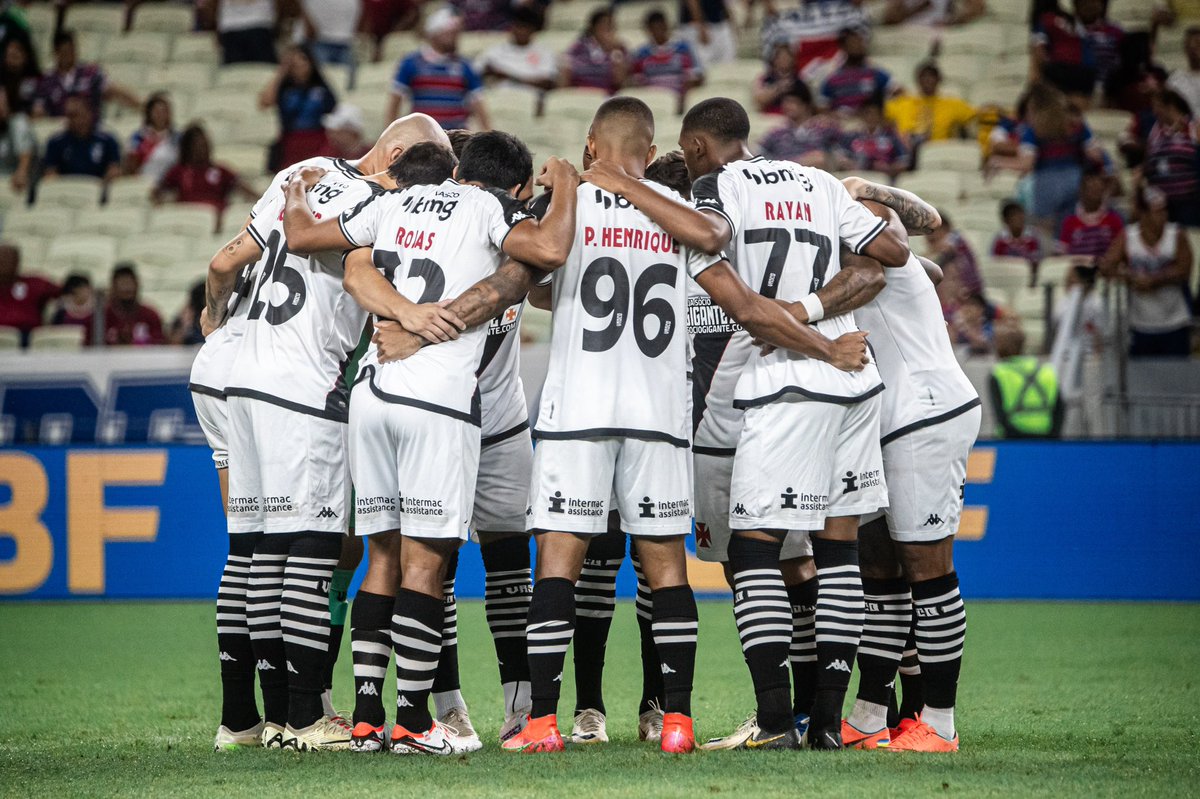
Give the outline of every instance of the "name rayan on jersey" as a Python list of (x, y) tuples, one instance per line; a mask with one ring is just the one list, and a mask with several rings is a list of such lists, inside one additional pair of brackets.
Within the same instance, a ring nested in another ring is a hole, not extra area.
[(694, 296), (688, 298), (687, 330), (692, 335), (726, 334), (739, 331), (743, 328), (728, 317), (723, 308), (716, 304), (712, 303), (711, 298), (704, 296)]
[(518, 304), (509, 307), (498, 316), (492, 319), (489, 324), (488, 333), (489, 336), (501, 336), (506, 335), (517, 327), (519, 321), (521, 306)]
[(662, 231), (623, 227), (598, 227), (584, 226), (584, 245), (605, 248), (629, 249), (644, 250), (649, 252), (678, 254), (680, 250), (677, 242), (668, 234)]

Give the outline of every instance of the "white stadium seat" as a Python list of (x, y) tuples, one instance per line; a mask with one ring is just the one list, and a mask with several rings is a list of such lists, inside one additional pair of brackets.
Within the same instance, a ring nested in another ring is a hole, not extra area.
[(109, 37), (105, 43), (102, 59), (105, 64), (120, 63), (132, 63), (156, 66), (166, 62), (170, 52), (171, 38), (168, 34), (151, 32), (133, 32)]
[(141, 3), (134, 12), (133, 26), (134, 30), (143, 31), (149, 31), (172, 34), (186, 34), (192, 30), (195, 22), (194, 12), (186, 6), (167, 3)]
[(74, 209), (95, 208), (99, 206), (103, 188), (101, 179), (88, 176), (64, 175), (43, 179), (39, 184), (37, 190), (37, 205), (43, 208), (70, 208)]
[(79, 325), (47, 325), (36, 328), (31, 332), (29, 345), (31, 350), (75, 350), (82, 349), (87, 329)]
[(0, 351), (7, 350), (15, 350), (20, 347), (21, 335), (19, 328), (7, 326), (0, 326)]
[(147, 227), (148, 232), (156, 234), (176, 234), (192, 238), (207, 237), (214, 234), (217, 224), (217, 210), (208, 205), (188, 203), (162, 205), (152, 210), (148, 216)]

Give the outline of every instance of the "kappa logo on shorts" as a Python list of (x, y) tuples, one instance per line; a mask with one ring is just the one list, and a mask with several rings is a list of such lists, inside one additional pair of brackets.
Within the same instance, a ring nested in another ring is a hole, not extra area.
[(533, 512), (532, 507), (531, 505), (528, 505), (525, 514), (528, 518), (533, 516)]
[(857, 475), (851, 471), (847, 471), (845, 477), (841, 479), (844, 484), (843, 495), (857, 491), (859, 487)]
[(563, 497), (561, 491), (555, 491), (553, 495), (549, 499), (549, 505), (548, 512), (555, 513), (565, 513), (564, 506), (566, 502), (566, 498)]
[(928, 517), (922, 525), (923, 526), (934, 526), (942, 524), (944, 520), (939, 516), (939, 515), (935, 513), (928, 516)]
[(798, 495), (794, 492), (792, 487), (788, 486), (785, 491), (785, 492), (780, 495), (782, 500), (781, 509), (794, 509), (797, 507), (795, 501)]
[(337, 518), (339, 514), (330, 507), (326, 506), (318, 513), (317, 518), (321, 519), (330, 518)]
[(654, 503), (648, 496), (644, 496), (642, 501), (639, 505), (640, 511), (639, 518), (655, 518), (654, 507)]
[(965, 478), (960, 484), (960, 488), (959, 497), (960, 501), (963, 501), (965, 497)]
[(737, 503), (733, 510), (733, 514), (743, 516), (748, 515), (746, 509), (742, 503)]

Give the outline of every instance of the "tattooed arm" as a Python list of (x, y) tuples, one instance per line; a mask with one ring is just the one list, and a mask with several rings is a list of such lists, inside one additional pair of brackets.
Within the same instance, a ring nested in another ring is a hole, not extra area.
[(237, 281), (238, 272), (254, 263), (261, 257), (263, 250), (244, 226), (237, 235), (214, 255), (210, 261), (206, 285), (206, 300), (207, 320), (210, 327), (215, 330), (224, 323), (227, 313), (229, 301)]
[(915, 235), (927, 235), (941, 226), (942, 222), (937, 210), (912, 192), (871, 182), (858, 177), (847, 177), (842, 182), (855, 200), (872, 200), (889, 207), (895, 211), (908, 232)]
[[(825, 285), (815, 293), (823, 306), (825, 319), (841, 315), (861, 307), (875, 298), (886, 285), (884, 267), (877, 261), (868, 257), (855, 255), (844, 249), (841, 254), (842, 269)], [(804, 323), (809, 321), (806, 307), (799, 302), (782, 303), (797, 320)]]

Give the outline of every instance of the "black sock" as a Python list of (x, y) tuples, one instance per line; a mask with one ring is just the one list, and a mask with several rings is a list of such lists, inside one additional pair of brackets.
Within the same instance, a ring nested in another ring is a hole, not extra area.
[(457, 629), (457, 609), (455, 591), (456, 572), (458, 561), (457, 550), (450, 559), (443, 587), (444, 614), (442, 647), (437, 669), (435, 673), (432, 691), (438, 693), (459, 690), (461, 686), (459, 673)]
[(615, 608), (616, 578), (625, 556), (625, 534), (619, 531), (612, 531), (593, 538), (589, 546), (579, 580), (575, 587), (576, 612), (573, 655), (576, 691), (575, 712), (590, 708), (605, 712), (602, 685), (607, 641)]
[(811, 715), (816, 689), (816, 651), (815, 616), (817, 597), (817, 579), (814, 577), (800, 584), (786, 587), (792, 611), (793, 630), (789, 656), (794, 688), (793, 716)]
[(860, 674), (857, 699), (885, 706), (889, 705), (893, 696), (894, 683), (909, 630), (912, 613), (912, 602), (907, 582), (904, 578), (884, 579), (862, 578), (865, 610), (863, 632), (857, 656), (857, 662)]
[(285, 537), (277, 534), (267, 535), (263, 534), (257, 544), (252, 558), (247, 597), (247, 622), (263, 700), (264, 720), (281, 726), (287, 724), (289, 699), (286, 657), (280, 620), (280, 610), (288, 543)]
[(918, 717), (924, 705), (924, 696), (920, 664), (916, 648), (916, 615), (914, 611), (910, 625), (910, 629), (899, 668), (899, 677), (901, 689), (900, 705), (897, 712), (898, 717), (897, 724), (899, 719)]
[(664, 698), (663, 709), (665, 713), (678, 713), (691, 717), (691, 699), (697, 643), (698, 615), (694, 594), (690, 586), (686, 584), (657, 590), (652, 593), (653, 618), (652, 631), (662, 677)]
[(729, 543), (728, 552), (734, 583), (734, 614), (744, 656), (751, 674), (756, 696), (758, 725), (768, 734), (779, 734), (793, 727), (788, 670), (789, 651), (792, 635), (792, 615), (779, 564), (782, 542), (753, 540), (735, 534)]
[(280, 615), (286, 659), (289, 692), (288, 723), (294, 729), (306, 728), (324, 716), (321, 698), (325, 682), (325, 670), (329, 654), (329, 624), (330, 620), (328, 586), (340, 555), (342, 537), (324, 533), (303, 533), (294, 535), (286, 563)]
[(355, 573), (354, 569), (344, 570), (335, 568), (329, 588), (330, 624), (330, 640), (328, 656), (326, 660), (324, 686), (325, 690), (331, 690), (333, 686), (334, 672), (344, 637), (345, 621), (348, 613), (349, 605), (347, 598), (348, 589)]
[(858, 647), (864, 618), (862, 586), (858, 563), (857, 541), (840, 541), (812, 537), (813, 551), (818, 574), (818, 597), (816, 613), (817, 672), (817, 691), (811, 716), (813, 729), (840, 729), (843, 705)]
[(916, 643), (920, 664), (925, 706), (942, 709), (955, 707), (958, 680), (961, 666), (966, 627), (966, 615), (959, 589), (959, 582), (955, 571), (939, 578), (913, 583), (911, 587), (916, 621)]
[(530, 606), (527, 632), (532, 705), (531, 716), (535, 718), (556, 713), (559, 698), (566, 651), (570, 645), (575, 624), (575, 589), (570, 581), (562, 578), (549, 578), (536, 581)]
[(216, 626), (222, 688), (221, 724), (233, 731), (242, 731), (254, 727), (260, 719), (255, 692), (255, 661), (247, 621), (247, 591), (253, 553), (261, 533), (230, 535), (228, 557), (221, 577), (216, 604)]
[(396, 655), (397, 697), (396, 723), (414, 734), (421, 734), (432, 727), (432, 717), (429, 711), (429, 698), (442, 646), (445, 609), (443, 598), (430, 596), (402, 588), (398, 592), (394, 605), (391, 628), (393, 647)]
[(365, 722), (376, 728), (384, 725), (386, 716), (382, 701), (383, 685), (392, 654), (391, 634), (390, 630), (395, 598), (359, 590), (355, 598), (350, 612), (351, 640), (355, 688), (354, 723)]
[(529, 681), (529, 672), (526, 633), (529, 605), (532, 595), (532, 584), (528, 538), (512, 537), (480, 545), (485, 571), (485, 613), (496, 651), (501, 684)]
[(659, 661), (659, 657), (654, 641), (652, 627), (652, 612), (653, 604), (650, 590), (633, 546), (630, 555), (637, 581), (635, 609), (639, 628), (640, 652), (642, 671), (642, 694), (639, 704), (639, 715), (651, 709), (651, 702), (661, 709), (664, 705), (663, 675)]

